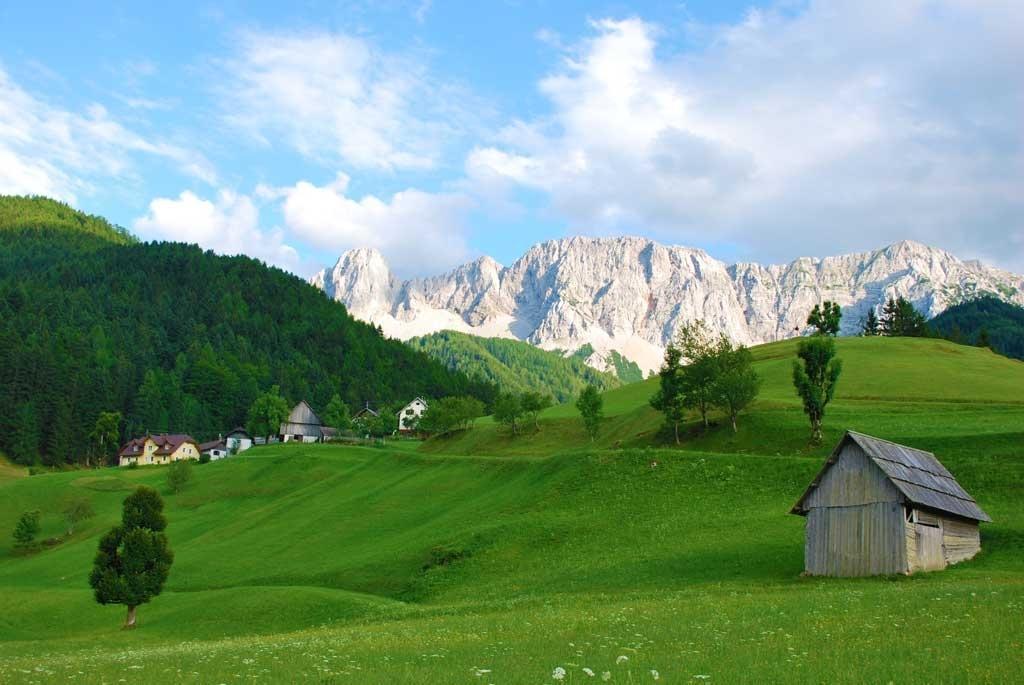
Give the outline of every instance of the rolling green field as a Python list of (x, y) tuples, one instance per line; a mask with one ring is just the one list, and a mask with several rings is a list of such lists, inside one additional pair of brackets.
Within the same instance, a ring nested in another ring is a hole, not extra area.
[[(700, 436), (694, 423), (681, 450), (654, 447), (659, 417), (645, 405), (653, 383), (629, 385), (606, 394), (607, 421), (598, 442), (587, 443), (570, 409), (556, 406), (545, 415), (539, 434), (511, 438), (491, 422), (449, 440), (384, 448), (289, 445), (254, 449), (241, 456), (197, 467), (190, 487), (175, 496), (166, 491), (163, 467), (31, 475), (0, 472), (0, 682), (168, 682), (537, 683), (570, 682), (998, 683), (1019, 680), (1024, 657), (1024, 364), (939, 340), (840, 340), (845, 369), (838, 398), (825, 422), (830, 440), (847, 427), (933, 450), (995, 520), (982, 528), (983, 554), (947, 571), (910, 577), (842, 580), (802, 578), (803, 520), (786, 513), (819, 467), (826, 448), (806, 449), (807, 424), (789, 388), (790, 342), (755, 349), (765, 386), (758, 404), (741, 417), (738, 436), (722, 425)], [(140, 609), (138, 630), (120, 631), (124, 608), (95, 605), (86, 580), (99, 535), (118, 520), (120, 501), (140, 482), (164, 492), (176, 560), (164, 593)], [(30, 555), (14, 552), (8, 532), (22, 510), (40, 508), (46, 537), (62, 537), (61, 502), (73, 494), (88, 494), (98, 513), (68, 539)]]

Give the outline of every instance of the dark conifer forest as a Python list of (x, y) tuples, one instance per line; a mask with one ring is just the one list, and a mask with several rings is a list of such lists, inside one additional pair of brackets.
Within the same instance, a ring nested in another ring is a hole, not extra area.
[(194, 246), (175, 243), (140, 243), (125, 230), (46, 198), (0, 197), (0, 450), (19, 462), (57, 465), (100, 457), (90, 436), (101, 412), (121, 412), (121, 438), (147, 431), (189, 432), (202, 441), (243, 423), (256, 395), (276, 384), (289, 402), (305, 399), (321, 410), (336, 393), (351, 406), (403, 402), (414, 396), (472, 395), (488, 401), (495, 395), (494, 387), (461, 374), (395, 340), (384, 339), (376, 328), (353, 319), (343, 307), (297, 277), (247, 257), (222, 257)]

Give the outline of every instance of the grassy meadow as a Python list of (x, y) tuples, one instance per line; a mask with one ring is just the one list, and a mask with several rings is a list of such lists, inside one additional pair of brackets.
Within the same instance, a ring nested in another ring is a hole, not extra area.
[[(554, 407), (543, 416), (540, 433), (512, 438), (490, 421), (451, 439), (381, 448), (281, 444), (196, 468), (192, 482), (181, 494), (168, 493), (163, 467), (31, 475), (0, 467), (0, 683), (58, 682), (587, 683), (592, 682), (997, 683), (1018, 681), (1024, 656), (1024, 365), (984, 351), (931, 340), (845, 339), (838, 344), (846, 367), (826, 424), (830, 441), (848, 427), (934, 451), (995, 520), (982, 528), (983, 552), (975, 559), (942, 572), (909, 577), (837, 580), (802, 578), (803, 520), (787, 512), (819, 467), (827, 448), (807, 449), (807, 424), (789, 384), (793, 342), (756, 347), (757, 368), (766, 381), (759, 401), (741, 420), (737, 436), (719, 421), (706, 435), (691, 421), (681, 448), (658, 447), (658, 416), (645, 404), (655, 386), (650, 380), (606, 393), (606, 423), (597, 442), (586, 441), (571, 407)], [(122, 499), (141, 483), (155, 486), (164, 494), (175, 561), (165, 592), (139, 610), (140, 628), (122, 632), (124, 607), (95, 605), (86, 580), (99, 535), (118, 520)], [(28, 555), (13, 550), (9, 533), (22, 510), (43, 510), (43, 537), (61, 541)], [(88, 494), (98, 514), (66, 538), (60, 512), (66, 497)]]

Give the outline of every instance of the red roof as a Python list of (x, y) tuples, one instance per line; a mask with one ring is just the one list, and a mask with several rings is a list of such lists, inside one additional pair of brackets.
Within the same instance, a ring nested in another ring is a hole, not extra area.
[(144, 445), (148, 438), (158, 447), (153, 454), (163, 456), (173, 454), (183, 443), (191, 443), (199, 449), (195, 439), (186, 434), (160, 434), (158, 435), (149, 435), (132, 439), (120, 449), (119, 456), (142, 456), (144, 452)]

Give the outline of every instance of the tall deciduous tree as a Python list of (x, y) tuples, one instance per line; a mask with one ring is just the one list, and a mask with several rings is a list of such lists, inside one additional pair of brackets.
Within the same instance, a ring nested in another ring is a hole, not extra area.
[(827, 300), (820, 305), (815, 305), (810, 314), (807, 320), (807, 324), (814, 327), (818, 335), (828, 335), (833, 336), (837, 335), (840, 329), (840, 323), (842, 315), (838, 303)]
[(715, 404), (723, 410), (729, 417), (733, 432), (737, 433), (737, 416), (756, 399), (761, 384), (761, 380), (753, 367), (751, 352), (743, 346), (734, 347), (724, 336), (716, 351), (715, 358), (716, 374), (713, 387), (713, 396)]
[(258, 396), (251, 406), (248, 415), (248, 429), (251, 434), (269, 437), (278, 433), (280, 426), (288, 417), (290, 410), (287, 402), (280, 394), (279, 386), (274, 385), (270, 390)]
[(603, 398), (597, 388), (593, 385), (587, 385), (581, 392), (576, 402), (576, 406), (580, 414), (586, 431), (592, 442), (596, 439), (603, 419)]
[(346, 405), (338, 394), (334, 394), (331, 398), (324, 411), (322, 419), (325, 425), (340, 431), (348, 430), (351, 426), (351, 417), (348, 405)]
[(686, 406), (683, 390), (683, 381), (681, 361), (683, 352), (674, 344), (670, 344), (666, 350), (663, 364), (659, 372), (659, 387), (650, 400), (651, 406), (664, 415), (666, 427), (672, 430), (676, 444), (680, 443), (679, 428), (684, 419)]
[(72, 535), (77, 524), (94, 516), (95, 514), (91, 501), (87, 497), (81, 496), (76, 496), (66, 501), (63, 510), (64, 515), (67, 526), (67, 535)]
[(166, 474), (166, 479), (168, 487), (172, 493), (176, 494), (183, 490), (190, 481), (192, 477), (192, 467), (191, 460), (185, 459), (181, 459), (171, 463)]
[(502, 394), (495, 400), (493, 408), (493, 417), (499, 422), (509, 427), (514, 435), (518, 434), (520, 420), (523, 414), (523, 410), (520, 396), (510, 393)]
[(546, 409), (552, 406), (552, 400), (550, 396), (537, 392), (530, 391), (522, 394), (520, 401), (523, 412), (532, 422), (535, 430), (539, 432), (539, 414)]
[(698, 410), (705, 430), (709, 425), (708, 414), (714, 403), (715, 385), (718, 372), (717, 350), (729, 341), (722, 335), (716, 344), (704, 321), (695, 321), (682, 325), (677, 338), (685, 365), (681, 370), (681, 389), (684, 407)]
[(163, 502), (156, 491), (147, 487), (140, 487), (124, 501), (121, 525), (113, 528), (100, 540), (99, 548), (89, 580), (96, 600), (99, 604), (123, 604), (128, 608), (124, 627), (130, 629), (136, 626), (137, 607), (150, 601), (161, 592), (174, 559), (164, 532), (167, 523), (163, 513)]
[(116, 412), (101, 412), (97, 418), (92, 430), (89, 435), (89, 439), (91, 446), (90, 452), (96, 455), (97, 463), (102, 463), (113, 455), (118, 446), (120, 434), (121, 414)]
[(793, 380), (797, 393), (802, 399), (804, 411), (808, 415), (811, 425), (811, 442), (816, 445), (822, 441), (822, 424), (826, 407), (834, 396), (836, 385), (842, 369), (842, 361), (836, 358), (835, 338), (827, 336), (814, 336), (802, 340), (798, 343), (797, 354), (800, 360), (793, 363)]

